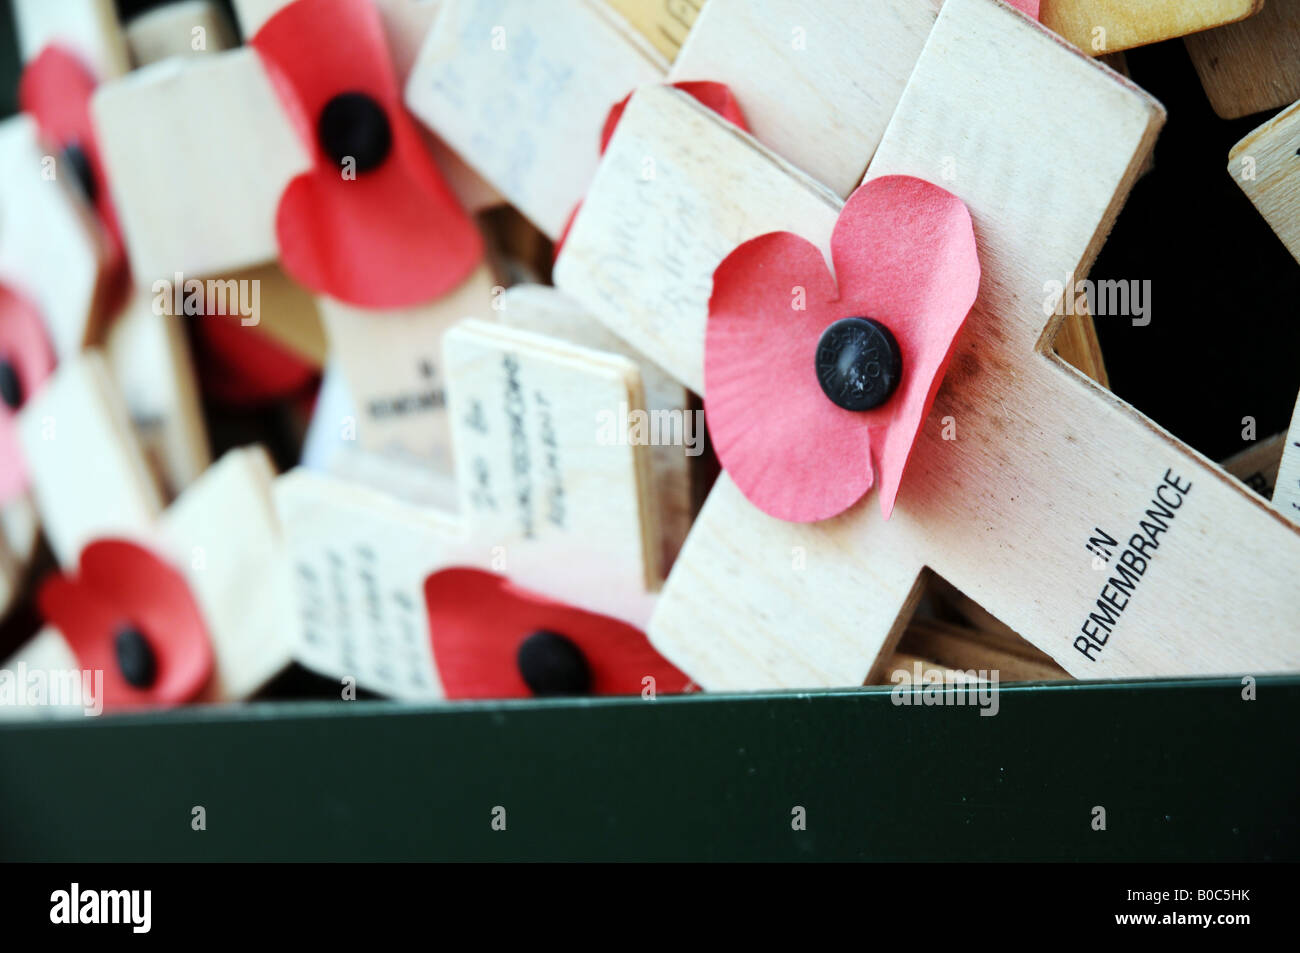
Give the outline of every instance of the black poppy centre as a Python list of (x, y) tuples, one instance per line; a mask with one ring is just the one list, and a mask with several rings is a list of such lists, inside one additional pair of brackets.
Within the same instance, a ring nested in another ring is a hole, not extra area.
[(815, 360), (818, 381), (825, 395), (839, 407), (853, 411), (864, 411), (876, 408), (887, 402), (897, 388), (902, 376), (902, 355), (897, 340), (887, 327), (879, 321), (864, 317), (848, 317), (836, 321), (826, 328), (819, 339)]
[(317, 125), (317, 136), (322, 149), (333, 162), (344, 169), (349, 158), (355, 163), (355, 172), (362, 173), (371, 171), (383, 163), (391, 151), (393, 142), (391, 125), (384, 109), (373, 97), (361, 92), (343, 92), (331, 98), (321, 111)]

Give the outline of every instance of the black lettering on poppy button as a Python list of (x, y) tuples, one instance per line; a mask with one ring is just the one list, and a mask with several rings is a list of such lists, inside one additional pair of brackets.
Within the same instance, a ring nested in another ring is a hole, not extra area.
[(392, 146), (392, 132), (388, 118), (382, 106), (372, 96), (359, 92), (345, 92), (335, 96), (327, 102), (318, 119), (317, 132), (321, 147), (334, 163), (342, 167), (349, 156), (354, 160), (356, 172), (367, 172), (377, 167), (387, 158)]
[(135, 626), (127, 624), (119, 629), (114, 638), (115, 651), (120, 670), (127, 683), (136, 688), (145, 689), (153, 685), (157, 676), (157, 662), (155, 654), (146, 637)]
[(10, 360), (0, 357), (0, 398), (9, 409), (16, 411), (21, 407), (23, 400), (22, 384), (16, 369)]
[(536, 697), (588, 694), (591, 688), (591, 676), (588, 664), (580, 649), (569, 638), (549, 630), (537, 630), (522, 641), (517, 652), (517, 665), (523, 679)]
[(889, 399), (899, 384), (902, 374), (901, 350), (895, 338), (885, 325), (870, 318), (850, 317), (836, 321), (827, 327), (819, 340), (815, 358), (818, 381), (824, 393), (836, 405), (848, 410), (863, 411), (879, 407)]
[(89, 158), (81, 145), (75, 140), (65, 145), (63, 152), (63, 157), (71, 168), (78, 187), (87, 201), (93, 204), (97, 197), (97, 188)]

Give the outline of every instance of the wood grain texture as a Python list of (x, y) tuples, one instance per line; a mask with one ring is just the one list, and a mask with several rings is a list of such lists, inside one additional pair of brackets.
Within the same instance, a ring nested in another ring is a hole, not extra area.
[(661, 539), (660, 566), (669, 567), (675, 559), (693, 520), (699, 482), (703, 479), (698, 464), (701, 457), (688, 455), (685, 440), (693, 435), (703, 440), (703, 424), (689, 432), (696, 418), (687, 419), (683, 416), (698, 412), (690, 392), (672, 376), (609, 330), (606, 326), (558, 290), (543, 285), (516, 285), (503, 294), (498, 315), (502, 324), (567, 341), (594, 350), (622, 355), (635, 363), (640, 371), (648, 413), (665, 415), (660, 419), (682, 418), (682, 429), (668, 433), (683, 437), (683, 443), (662, 442), (649, 447), (653, 493)]
[(934, 620), (913, 619), (900, 641), (898, 650), (938, 662), (951, 669), (997, 672), (1000, 682), (1054, 680), (1070, 679), (1069, 673), (1048, 659), (1033, 658), (1008, 649), (982, 637), (982, 633), (959, 626)]
[(1300, 399), (1298, 399), (1287, 435), (1278, 471), (1273, 497), (1273, 505), (1289, 520), (1300, 525)]
[(54, 350), (60, 358), (67, 358), (95, 339), (102, 314), (106, 290), (104, 268), (108, 253), (104, 235), (89, 207), (76, 192), (75, 179), (66, 163), (51, 155), (39, 141), (34, 120), (22, 114), (0, 122), (0, 280), (20, 291), (39, 311)]
[(1260, 441), (1234, 455), (1222, 463), (1226, 472), (1245, 483), (1266, 499), (1272, 498), (1276, 483), (1283, 450), (1286, 445), (1287, 434), (1282, 432)]
[[(555, 284), (627, 341), (697, 393), (703, 392), (703, 336), (714, 269), (735, 246), (762, 233), (787, 228), (816, 242), (828, 238), (841, 204), (834, 194), (768, 150), (756, 148), (755, 140), (719, 118), (686, 94), (667, 87), (645, 87), (634, 95), (611, 141), (554, 269)], [(781, 201), (767, 201), (766, 195), (780, 195)]]
[(147, 464), (144, 451), (131, 425), (129, 412), (99, 351), (89, 350), (63, 361), (48, 382), (24, 407), (19, 416), (20, 437), (44, 531), (52, 550), (62, 566), (75, 566), (83, 546), (97, 537), (117, 534), (136, 539), (147, 536), (163, 508), (163, 500)]
[[(177, 271), (187, 278), (216, 276), (278, 259), (275, 218), (280, 195), (290, 180), (310, 168), (310, 158), (283, 110), (257, 53), (249, 47), (199, 57), (165, 60), (99, 87), (92, 100), (92, 111), (136, 282), (148, 288), (158, 279), (173, 280)], [(167, 135), (149, 135), (159, 116), (168, 116)]]
[(1300, 101), (1253, 131), (1234, 146), (1229, 155), (1229, 172), (1296, 259), (1300, 262)]
[(421, 50), (405, 89), (409, 109), (552, 240), (559, 235), (571, 211), (584, 195), (599, 158), (600, 133), (610, 108), (637, 86), (662, 79), (664, 65), (639, 36), (630, 35), (597, 0), (556, 0), (546, 6), (546, 17), (538, 17), (538, 7), (523, 0), (447, 0)]
[(165, 511), (158, 533), (159, 544), (185, 576), (203, 614), (214, 651), (214, 674), (204, 698), (219, 701), (249, 698), (290, 663), (296, 640), (296, 623), (288, 564), (284, 557), (284, 546), (271, 495), (275, 469), (264, 448), (248, 447), (227, 452)]
[(101, 81), (123, 75), (131, 69), (130, 53), (117, 14), (114, 0), (14, 0), (13, 7), (21, 57), (24, 62), (30, 61), (51, 43), (57, 42), (75, 51)]
[(134, 64), (144, 66), (174, 56), (198, 56), (231, 48), (238, 44), (233, 27), (222, 8), (213, 0), (182, 0), (152, 9), (133, 18), (126, 25), (125, 34)]
[(674, 61), (707, 0), (604, 0), (610, 8), (627, 21), (630, 27), (639, 33), (669, 62)]
[(1257, 13), (1265, 5), (1263, 0), (1094, 0), (1042, 0), (1039, 17), (1042, 23), (1090, 55), (1114, 52), (1186, 35), (1236, 22)]
[(440, 473), (452, 473), (451, 437), (446, 407), (446, 377), (442, 352), (444, 332), (464, 317), (492, 317), (495, 279), (487, 263), (482, 265), (455, 289), (435, 301), (407, 308), (382, 310), (359, 308), (322, 295), (317, 301), (331, 349), (348, 386), (356, 409), (355, 436), (360, 448), (417, 463)]
[(203, 473), (212, 461), (195, 372), (182, 318), (153, 312), (153, 296), (147, 291), (135, 294), (107, 331), (102, 351), (129, 412), (133, 424), (165, 499), (171, 499)]
[(1240, 22), (1187, 37), (1185, 42), (1203, 86), (1217, 114), (1222, 118), (1231, 119), (1285, 106), (1300, 99), (1300, 0), (1267, 0), (1262, 11)]
[(433, 668), (423, 593), (424, 579), (438, 569), (461, 566), (496, 572), (531, 590), (644, 627), (661, 583), (656, 518), (649, 493), (651, 470), (647, 447), (598, 440), (600, 411), (645, 406), (639, 368), (631, 360), (522, 330), (473, 320), (457, 325), (445, 335), (446, 371), (460, 501), (456, 513), (409, 501), (369, 486), (296, 469), (279, 480), (275, 492), (293, 562), (302, 641), (297, 657), (306, 665), (334, 677), (355, 676), (361, 686), (396, 697), (439, 698), (442, 689)]
[[(938, 157), (953, 156), (960, 174), (949, 185), (971, 208), (983, 264), (982, 288), (934, 408), (919, 436), (892, 520), (884, 521), (872, 497), (841, 517), (811, 526), (780, 523), (754, 510), (725, 475), (718, 481), (673, 569), (649, 632), (659, 649), (707, 689), (861, 684), (894, 644), (911, 612), (923, 571), (929, 566), (1079, 678), (1295, 670), (1300, 661), (1292, 620), (1300, 610), (1290, 572), (1300, 557), (1300, 535), (1250, 491), (1138, 413), (1045, 352), (1060, 320), (1043, 316), (1042, 287), (1052, 274), (1086, 273), (1154, 142), (1164, 112), (1142, 92), (1004, 7), (981, 0), (948, 0), (868, 173), (934, 177)], [(746, 221), (763, 214), (825, 246), (834, 212), (818, 230), (803, 222), (804, 182), (745, 188), (759, 159), (738, 166), (718, 160), (713, 185), (737, 191), (732, 207), (699, 204), (638, 223), (643, 246), (693, 262), (700, 245), (728, 246), (744, 236), (728, 214)], [(1169, 478), (1190, 486), (1101, 650), (1079, 650), (1077, 640), (1149, 509), (1156, 489)], [(708, 281), (685, 286), (677, 309), (659, 307), (658, 320), (683, 335), (669, 350), (677, 367), (699, 368)], [(737, 135), (702, 115), (692, 151), (722, 157)], [(652, 277), (632, 274), (620, 284), (635, 306), (597, 314), (625, 332), (644, 303), (634, 296)], [(1118, 542), (1098, 570), (1086, 546), (1100, 528)], [(957, 423), (957, 440), (941, 439), (944, 418)], [(701, 176), (689, 196), (715, 194)], [(589, 200), (574, 235), (596, 203)], [(1086, 130), (1107, 129), (1101, 142)]]
[(789, 0), (710, 0), (669, 73), (669, 81), (710, 80), (726, 83), (736, 95), (754, 137), (844, 199), (857, 186), (881, 138), (939, 10), (942, 0), (829, 0), (815, 4)]

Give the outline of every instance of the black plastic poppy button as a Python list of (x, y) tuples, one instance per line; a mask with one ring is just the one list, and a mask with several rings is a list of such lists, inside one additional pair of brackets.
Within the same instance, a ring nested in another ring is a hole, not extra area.
[(897, 387), (902, 377), (902, 359), (899, 345), (889, 329), (879, 322), (869, 318), (849, 317), (837, 321), (828, 326), (822, 334), (816, 350), (816, 370), (819, 383), (826, 396), (839, 407), (854, 411), (870, 410), (885, 404)]
[(66, 144), (63, 150), (63, 157), (71, 168), (77, 185), (88, 202), (93, 204), (97, 197), (97, 188), (89, 158), (80, 143), (74, 141)]
[(153, 685), (157, 676), (157, 662), (155, 654), (147, 639), (138, 629), (131, 625), (125, 625), (118, 630), (114, 638), (114, 647), (119, 667), (126, 682), (136, 688), (144, 689)]
[(591, 675), (587, 662), (580, 649), (570, 640), (564, 636), (549, 630), (539, 630), (532, 633), (520, 644), (517, 654), (517, 664), (522, 678), (535, 696), (583, 695), (591, 691)]
[(348, 157), (354, 159), (356, 172), (367, 172), (377, 167), (387, 158), (392, 146), (392, 129), (383, 107), (371, 96), (358, 92), (346, 92), (335, 96), (327, 102), (318, 119), (317, 134), (322, 149), (341, 168)]
[(0, 358), (0, 398), (9, 409), (16, 411), (21, 407), (23, 399), (22, 385), (15, 367), (8, 359)]

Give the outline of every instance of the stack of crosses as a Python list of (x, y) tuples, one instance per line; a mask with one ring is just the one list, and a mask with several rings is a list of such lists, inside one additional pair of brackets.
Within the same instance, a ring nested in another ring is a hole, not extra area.
[[(907, 174), (939, 181), (970, 207), (981, 252), (982, 288), (930, 417), (921, 431), (891, 520), (885, 521), (870, 497), (839, 518), (812, 525), (785, 524), (757, 512), (723, 474), (709, 496), (670, 575), (648, 632), (657, 648), (708, 690), (856, 685), (869, 678), (901, 634), (928, 570), (939, 574), (1078, 677), (1162, 676), (1295, 670), (1300, 659), (1294, 624), (1300, 601), (1294, 582), (1300, 533), (1245, 486), (1049, 353), (1061, 318), (1043, 315), (1043, 287), (1055, 275), (1086, 274), (1157, 136), (1164, 112), (1151, 97), (1028, 19), (991, 0), (948, 0), (937, 18), (865, 175)], [(632, 97), (555, 268), (557, 285), (696, 392), (702, 392), (704, 331), (713, 269), (736, 244), (768, 231), (788, 229), (827, 248), (840, 197), (674, 90), (646, 88)], [(955, 420), (958, 439), (943, 441), (939, 420)]]

